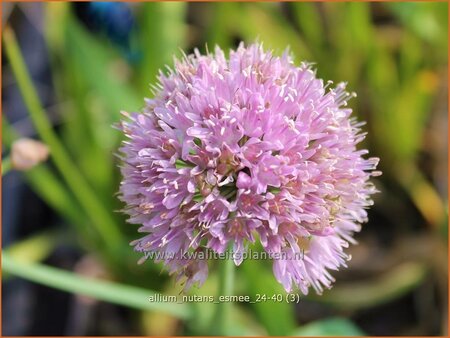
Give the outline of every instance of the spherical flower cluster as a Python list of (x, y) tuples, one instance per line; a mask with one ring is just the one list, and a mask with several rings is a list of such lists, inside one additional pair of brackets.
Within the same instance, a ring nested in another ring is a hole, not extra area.
[(360, 130), (361, 123), (350, 117), (352, 110), (345, 107), (349, 94), (342, 83), (333, 89), (316, 77), (311, 65), (304, 63), (296, 67), (287, 51), (278, 58), (257, 43), (246, 47), (242, 44), (226, 58), (222, 50), (218, 47), (213, 54), (201, 55), (198, 51), (175, 62), (175, 69), (159, 76), (159, 84), (154, 87), (154, 98), (146, 100), (146, 106), (141, 113), (124, 113), (125, 117), (120, 126), (127, 138), (121, 148), (123, 182), (120, 189), (120, 197), (126, 204), (125, 212), (130, 216), (129, 222), (142, 225), (139, 231), (147, 234), (132, 243), (137, 251), (164, 263), (170, 273), (185, 281), (185, 288), (205, 282), (208, 272), (208, 262), (184, 254), (209, 250), (221, 254), (231, 246), (237, 266), (248, 243), (258, 241), (273, 260), (273, 270), (275, 277), (289, 293), (297, 286), (305, 295), (311, 285), (319, 294), (334, 281), (329, 271), (344, 266), (349, 257), (344, 251), (349, 243), (354, 243), (353, 235), (367, 219), (366, 208), (372, 204), (370, 197), (376, 190), (368, 178), (376, 175), (377, 158), (364, 159), (367, 150), (357, 150), (356, 146), (364, 137)]

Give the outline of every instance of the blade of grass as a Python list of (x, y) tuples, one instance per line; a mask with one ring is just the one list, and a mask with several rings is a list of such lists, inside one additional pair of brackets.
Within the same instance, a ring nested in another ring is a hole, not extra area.
[(155, 310), (167, 313), (182, 319), (189, 319), (190, 315), (190, 308), (185, 304), (181, 304), (166, 302), (155, 302), (149, 301), (149, 297), (157, 294), (153, 291), (143, 289), (128, 285), (120, 284), (108, 281), (104, 281), (83, 277), (71, 272), (37, 263), (25, 263), (11, 257), (9, 253), (2, 252), (2, 271), (46, 286), (68, 292), (88, 296), (100, 300), (142, 310)]
[(89, 226), (90, 225), (86, 220), (84, 213), (81, 213), (79, 209), (79, 203), (69, 194), (67, 189), (51, 171), (47, 165), (42, 164), (25, 173), (27, 179), (33, 188), (43, 199), (47, 203), (64, 217), (65, 217), (74, 225), (79, 229), (89, 234), (93, 233)]
[(6, 54), (10, 63), (26, 105), (35, 126), (43, 141), (49, 146), (53, 161), (64, 179), (86, 211), (108, 248), (113, 251), (122, 243), (121, 235), (113, 219), (110, 214), (103, 206), (95, 194), (68, 155), (66, 151), (53, 130), (45, 112), (41, 105), (37, 94), (29, 75), (15, 37), (13, 32), (9, 27), (5, 28), (3, 36)]

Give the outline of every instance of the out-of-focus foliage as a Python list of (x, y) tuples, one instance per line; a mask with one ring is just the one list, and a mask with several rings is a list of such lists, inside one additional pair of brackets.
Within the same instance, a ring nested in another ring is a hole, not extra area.
[[(349, 90), (357, 92), (358, 97), (349, 102), (359, 119), (368, 121), (364, 128), (369, 134), (363, 145), (381, 159), (380, 168), (384, 174), (374, 182), (381, 191), (367, 228), (373, 229), (353, 252), (354, 260), (333, 289), (320, 297), (311, 296), (307, 301), (325, 306), (327, 314), (351, 317), (358, 311), (395, 301), (421, 285), (432, 276), (446, 289), (447, 265), (441, 263), (446, 254), (447, 222), (446, 142), (447, 90), (448, 4), (444, 2), (349, 3), (155, 3), (129, 4), (136, 20), (130, 33), (126, 51), (104, 33), (93, 33), (76, 17), (73, 4), (50, 2), (45, 4), (44, 34), (51, 59), (53, 81), (62, 120), (58, 134), (64, 150), (93, 193), (92, 200), (108, 212), (110, 231), (120, 235), (120, 246), (113, 251), (102, 241), (97, 222), (103, 222), (102, 216), (94, 217), (83, 196), (66, 180), (58, 165), (43, 164), (26, 173), (29, 184), (72, 228), (72, 240), (88, 255), (99, 256), (117, 284), (108, 284), (109, 289), (102, 291), (102, 284), (88, 284), (94, 291), (83, 293), (100, 299), (142, 309), (141, 334), (208, 334), (215, 304), (195, 303), (181, 307), (169, 304), (159, 312), (138, 299), (144, 292), (139, 287), (167, 294), (177, 294), (179, 290), (165, 274), (160, 274), (161, 267), (150, 262), (138, 267), (134, 262), (139, 258), (126, 244), (136, 237), (136, 227), (125, 223), (125, 218), (115, 211), (122, 207), (116, 196), (120, 179), (115, 155), (121, 134), (111, 127), (120, 119), (120, 110), (137, 111), (143, 106), (143, 98), (151, 96), (150, 85), (154, 83), (159, 70), (172, 63), (173, 55), (181, 56), (181, 49), (189, 52), (197, 46), (203, 53), (218, 44), (224, 49), (235, 47), (237, 41), (253, 42), (257, 39), (280, 54), (288, 45), (296, 60), (314, 62), (319, 76), (336, 82), (347, 81)], [(362, 335), (362, 331), (348, 319), (336, 317), (313, 322), (299, 328), (303, 309), (287, 303), (265, 302), (253, 304), (233, 304), (235, 326), (229, 328), (229, 334), (312, 335)], [(282, 293), (266, 262), (244, 262), (237, 272), (236, 294), (249, 295)], [(7, 248), (9, 267), (17, 260), (30, 264), (43, 259), (51, 250), (56, 234), (46, 232)], [(71, 280), (71, 274), (61, 274), (40, 265), (22, 264), (8, 272), (69, 291), (71, 283), (83, 283), (82, 279)], [(3, 145), (7, 149), (17, 134), (13, 127), (3, 118)], [(215, 269), (202, 290), (192, 290), (199, 295), (213, 295), (217, 290)], [(389, 228), (390, 244), (384, 246), (381, 239), (371, 248), (370, 234), (377, 238), (377, 228)], [(402, 239), (415, 243), (417, 226), (422, 239), (417, 246), (404, 246)], [(136, 288), (124, 289), (121, 298), (113, 294), (122, 292), (123, 282)], [(82, 294), (88, 286), (77, 288)], [(373, 253), (379, 261), (369, 258)], [(29, 248), (23, 256), (23, 247)]]

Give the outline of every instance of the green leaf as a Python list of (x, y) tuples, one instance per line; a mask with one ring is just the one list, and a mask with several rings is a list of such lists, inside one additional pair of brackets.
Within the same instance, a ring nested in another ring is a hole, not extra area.
[[(267, 330), (269, 335), (287, 335), (296, 327), (295, 320), (294, 309), (293, 305), (282, 302), (267, 301), (250, 304), (255, 311), (260, 321), (264, 325)], [(276, 280), (271, 271), (264, 265), (260, 262), (252, 261), (244, 261), (240, 267), (243, 271), (245, 277), (245, 281), (248, 283), (247, 292), (254, 299), (256, 294), (274, 295), (279, 294), (285, 294), (285, 291), (282, 287)]]
[(140, 5), (140, 9), (138, 13), (139, 31), (139, 43), (143, 50), (143, 54), (137, 72), (141, 95), (149, 95), (150, 84), (155, 82), (159, 69), (163, 69), (166, 64), (171, 65), (173, 56), (183, 47), (186, 40), (184, 19), (187, 7), (185, 3), (179, 2), (172, 2), (168, 3), (162, 2), (149, 2)]
[(427, 268), (424, 264), (416, 262), (406, 262), (396, 267), (392, 270), (381, 275), (377, 278), (369, 281), (354, 282), (335, 286), (330, 290), (325, 292), (321, 296), (313, 294), (307, 296), (308, 299), (323, 303), (342, 310), (359, 310), (383, 304), (402, 296), (416, 287), (421, 283), (427, 274)]
[(54, 249), (57, 243), (57, 237), (55, 232), (46, 231), (30, 237), (10, 245), (6, 248), (4, 252), (5, 252), (16, 260), (23, 262), (38, 262), (44, 260)]
[(2, 271), (37, 283), (68, 292), (88, 296), (99, 300), (143, 310), (155, 310), (167, 313), (182, 319), (188, 319), (191, 315), (190, 308), (185, 304), (180, 304), (168, 302), (154, 302), (149, 300), (149, 297), (157, 294), (153, 291), (139, 288), (133, 286), (120, 284), (108, 281), (104, 281), (80, 276), (74, 273), (41, 264), (34, 263), (27, 263), (13, 259), (8, 253), (2, 252)]
[[(230, 319), (231, 314), (234, 307), (232, 303), (228, 302), (219, 302), (219, 304), (216, 304), (214, 316), (211, 324), (209, 332), (213, 335), (224, 335), (228, 332), (232, 322)], [(229, 296), (233, 295), (234, 291), (235, 268), (236, 268), (234, 261), (229, 258), (225, 260), (218, 261), (219, 265), (219, 287), (217, 291), (217, 296)]]
[[(262, 336), (266, 335), (263, 325), (257, 321), (253, 313), (249, 311), (244, 304), (234, 303), (231, 314), (231, 319), (232, 325), (228, 325), (226, 333), (227, 336)], [(189, 336), (198, 336), (211, 335), (210, 327), (218, 304), (211, 302), (192, 302), (193, 317), (197, 320), (190, 322), (184, 333)], [(192, 288), (188, 295), (196, 295), (201, 297), (214, 295), (218, 295), (219, 277), (217, 271), (211, 271), (205, 282), (201, 288)], [(242, 287), (242, 284), (238, 278), (236, 281), (236, 287), (234, 291), (234, 295), (243, 295), (244, 291)], [(171, 289), (171, 295), (182, 291), (174, 288), (172, 280), (166, 287)], [(214, 296), (216, 300), (218, 296)]]
[(337, 317), (335, 318), (330, 318), (310, 323), (303, 326), (295, 330), (291, 335), (294, 336), (363, 336), (366, 334), (348, 319), (342, 318)]

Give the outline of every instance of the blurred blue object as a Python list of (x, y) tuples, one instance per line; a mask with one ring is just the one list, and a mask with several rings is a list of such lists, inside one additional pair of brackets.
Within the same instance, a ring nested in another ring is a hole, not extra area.
[(135, 26), (135, 19), (133, 13), (129, 4), (120, 2), (88, 2), (86, 3), (74, 3), (75, 12), (79, 19), (92, 31), (98, 33), (103, 34), (123, 52), (126, 59), (131, 63), (136, 62), (139, 55), (138, 50), (133, 47), (132, 41), (133, 33)]

